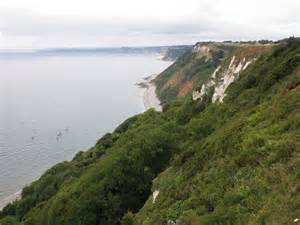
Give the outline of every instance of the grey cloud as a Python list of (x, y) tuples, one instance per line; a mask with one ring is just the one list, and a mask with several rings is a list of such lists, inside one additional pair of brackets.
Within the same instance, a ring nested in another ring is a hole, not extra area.
[[(31, 11), (19, 10), (5, 10), (0, 11), (0, 31), (4, 39), (5, 37), (17, 40), (22, 45), (32, 47), (36, 46), (41, 47), (67, 45), (99, 45), (103, 46), (108, 45), (119, 45), (170, 44), (191, 43), (202, 40), (240, 40), (265, 38), (274, 39), (282, 38), (291, 35), (300, 35), (300, 21), (298, 15), (300, 10), (296, 9), (291, 9), (288, 15), (283, 16), (280, 20), (269, 22), (267, 18), (261, 23), (254, 24), (244, 21), (237, 17), (235, 21), (226, 20), (224, 17), (218, 15), (218, 11), (208, 3), (199, 9), (202, 13), (193, 17), (189, 17), (174, 21), (160, 21), (160, 18), (148, 20), (135, 21), (123, 19), (117, 20), (106, 20), (71, 17), (46, 16)], [(13, 41), (9, 44), (13, 47)]]

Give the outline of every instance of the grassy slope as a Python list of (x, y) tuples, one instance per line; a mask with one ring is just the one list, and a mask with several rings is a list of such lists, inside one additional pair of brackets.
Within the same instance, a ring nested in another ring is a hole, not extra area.
[(159, 189), (160, 193), (153, 205), (151, 197), (136, 216), (137, 224), (166, 224), (168, 220), (177, 221), (177, 224), (294, 224), (293, 220), (299, 217), (300, 213), (300, 96), (300, 42), (296, 41), (277, 47), (272, 55), (263, 57), (243, 74), (240, 79), (229, 88), (227, 97), (224, 104), (211, 104), (203, 112), (193, 115), (193, 118), (185, 125), (190, 137), (181, 147), (182, 153), (177, 155), (170, 165), (154, 182), (153, 189)]
[[(278, 46), (269, 54), (262, 57), (242, 74), (239, 80), (230, 86), (224, 104), (214, 104), (195, 102), (188, 100), (175, 102), (164, 106), (164, 113), (150, 111), (127, 120), (112, 134), (106, 134), (90, 151), (78, 153), (71, 162), (65, 162), (55, 166), (30, 186), (24, 189), (21, 200), (5, 208), (0, 215), (2, 225), (14, 224), (33, 225), (119, 224), (123, 216), (122, 224), (167, 224), (168, 219), (181, 224), (289, 224), (300, 215), (300, 161), (299, 134), (300, 126), (299, 110), (300, 94), (299, 90), (300, 76), (300, 40), (291, 40)], [(152, 203), (151, 188), (161, 190), (154, 205)]]

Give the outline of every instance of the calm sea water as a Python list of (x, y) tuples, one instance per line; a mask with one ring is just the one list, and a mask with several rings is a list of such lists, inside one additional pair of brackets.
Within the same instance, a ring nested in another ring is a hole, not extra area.
[(1, 56), (0, 61), (0, 200), (14, 193), (40, 176), (46, 169), (63, 160), (70, 160), (76, 152), (89, 148), (105, 133), (111, 131), (125, 119), (144, 110), (141, 95), (141, 90), (135, 84), (145, 77), (154, 73), (159, 73), (171, 63), (157, 60), (154, 55), (118, 55), (109, 54), (87, 55), (72, 55), (8, 57)]

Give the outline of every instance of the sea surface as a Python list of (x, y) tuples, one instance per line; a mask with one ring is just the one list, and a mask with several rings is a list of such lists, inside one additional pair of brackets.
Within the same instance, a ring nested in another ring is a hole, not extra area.
[(142, 81), (144, 77), (161, 72), (171, 63), (155, 59), (156, 55), (144, 54), (81, 54), (25, 55), (27, 54), (0, 55), (0, 200), (16, 192), (36, 179), (47, 169), (59, 162), (71, 159), (78, 151), (89, 149), (104, 134), (111, 131), (125, 119), (143, 111), (142, 90), (134, 84)]

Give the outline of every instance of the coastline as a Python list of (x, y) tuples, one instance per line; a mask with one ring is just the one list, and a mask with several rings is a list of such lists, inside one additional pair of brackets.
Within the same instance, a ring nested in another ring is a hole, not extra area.
[[(152, 108), (160, 112), (162, 111), (162, 106), (160, 105), (160, 101), (157, 96), (156, 93), (156, 87), (153, 81), (156, 78), (157, 74), (154, 74), (154, 75), (144, 78), (144, 81), (136, 85), (138, 85), (142, 90), (143, 88), (142, 98), (143, 104), (145, 111)], [(7, 205), (21, 198), (21, 194), (22, 190), (17, 191), (17, 192), (10, 195), (2, 199), (0, 199), (0, 211)]]
[(19, 191), (4, 198), (0, 200), (0, 210), (2, 210), (6, 205), (15, 201), (16, 200), (20, 199), (22, 190), (19, 190)]
[(156, 77), (157, 76), (155, 73), (154, 75), (147, 77), (144, 79), (145, 81), (138, 84), (142, 89), (145, 89), (143, 95), (143, 103), (145, 110), (151, 109), (152, 108), (160, 112), (162, 111), (162, 106), (160, 105), (160, 101), (157, 96), (156, 93), (156, 87), (153, 81)]
[[(156, 87), (153, 81), (157, 76), (157, 74), (155, 74), (148, 77), (144, 78), (144, 81), (136, 85), (138, 85), (142, 90), (143, 88), (142, 98), (143, 104), (145, 111), (152, 108), (157, 111), (161, 112), (162, 110), (162, 106), (160, 105), (160, 101), (157, 96), (156, 93)], [(7, 205), (21, 198), (22, 189), (2, 199), (0, 199), (0, 211)]]

